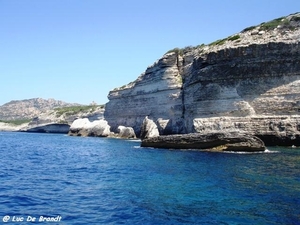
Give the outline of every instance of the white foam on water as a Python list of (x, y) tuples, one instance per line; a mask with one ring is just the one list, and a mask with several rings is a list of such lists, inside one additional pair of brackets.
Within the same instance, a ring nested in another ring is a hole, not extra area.
[(267, 154), (280, 153), (280, 151), (272, 151), (267, 149), (264, 151), (253, 152), (241, 151), (224, 151), (224, 153), (239, 154)]
[(139, 139), (129, 139), (125, 141), (134, 142), (141, 142), (141, 140)]

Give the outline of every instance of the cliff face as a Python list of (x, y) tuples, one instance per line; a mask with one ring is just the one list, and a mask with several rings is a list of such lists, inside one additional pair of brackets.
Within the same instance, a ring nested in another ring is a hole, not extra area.
[(193, 132), (193, 120), (197, 118), (220, 117), (270, 116), (298, 115), (300, 110), (300, 48), (299, 43), (290, 44), (282, 43), (269, 43), (260, 45), (252, 45), (245, 47), (226, 49), (204, 55), (197, 58), (192, 65), (192, 69), (184, 85), (185, 107), (186, 124), (189, 132)]
[(119, 125), (133, 127), (136, 133), (139, 134), (140, 132), (142, 122), (146, 116), (148, 116), (157, 120), (160, 126), (162, 133), (180, 133), (185, 132), (183, 121), (183, 111), (182, 80), (180, 73), (182, 69), (183, 59), (184, 58), (173, 52), (165, 55), (151, 66), (135, 81), (123, 87), (111, 91), (108, 95), (109, 101), (106, 105), (106, 108), (104, 116), (114, 132)]
[(157, 122), (161, 134), (202, 132), (228, 129), (248, 132), (260, 136), (268, 136), (287, 137), (291, 140), (297, 139), (300, 134), (299, 116), (300, 108), (300, 13), (249, 28), (227, 38), (208, 45), (174, 51), (165, 55), (134, 82), (127, 86), (109, 92), (109, 102), (106, 107), (105, 117), (112, 126), (122, 125), (133, 126), (138, 135), (142, 120), (147, 116)]

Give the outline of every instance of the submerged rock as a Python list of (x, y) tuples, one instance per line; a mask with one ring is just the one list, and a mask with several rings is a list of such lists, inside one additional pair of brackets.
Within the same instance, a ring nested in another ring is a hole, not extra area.
[(251, 135), (238, 133), (238, 132), (223, 132), (218, 133), (211, 133), (203, 134), (197, 133), (177, 135), (172, 135), (160, 136), (149, 138), (142, 140), (141, 145), (142, 147), (146, 147), (180, 149), (197, 149), (219, 151), (243, 151), (250, 152), (263, 151), (266, 149), (263, 141), (257, 137)]

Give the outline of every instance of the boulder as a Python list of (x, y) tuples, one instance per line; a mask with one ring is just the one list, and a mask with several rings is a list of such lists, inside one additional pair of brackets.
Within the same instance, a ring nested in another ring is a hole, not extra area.
[(121, 138), (136, 138), (136, 136), (133, 128), (131, 127), (119, 126), (118, 129), (118, 136)]
[(140, 136), (142, 140), (145, 139), (159, 136), (159, 133), (158, 128), (154, 121), (148, 118), (148, 116), (147, 115), (143, 121), (142, 125), (141, 132)]
[(170, 135), (153, 137), (142, 140), (141, 145), (143, 147), (147, 147), (175, 149), (197, 149), (219, 151), (237, 151), (250, 152), (263, 151), (266, 149), (264, 144), (262, 140), (255, 136), (240, 133), (236, 132), (221, 132), (219, 133), (208, 133), (204, 134), (196, 133), (177, 135)]
[(84, 118), (82, 119), (78, 119), (73, 122), (71, 126), (68, 134), (71, 136), (89, 136), (102, 137), (106, 137), (110, 135), (110, 127), (107, 122), (108, 121), (102, 120), (96, 120), (92, 122), (90, 122), (88, 118)]
[(108, 137), (110, 134), (110, 127), (107, 122), (106, 120), (96, 120), (92, 122), (91, 121), (89, 128), (88, 136), (103, 137)]

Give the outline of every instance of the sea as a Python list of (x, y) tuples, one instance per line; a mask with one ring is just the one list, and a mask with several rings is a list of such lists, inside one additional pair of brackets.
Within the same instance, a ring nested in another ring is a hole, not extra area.
[(59, 134), (48, 134), (5, 132), (0, 132), (0, 223), (8, 224), (82, 225), (87, 224), (129, 224), (156, 225), (181, 224), (266, 225), (300, 225), (300, 148), (270, 147), (264, 153), (227, 153), (141, 148), (139, 140), (128, 140), (105, 138), (75, 137)]

